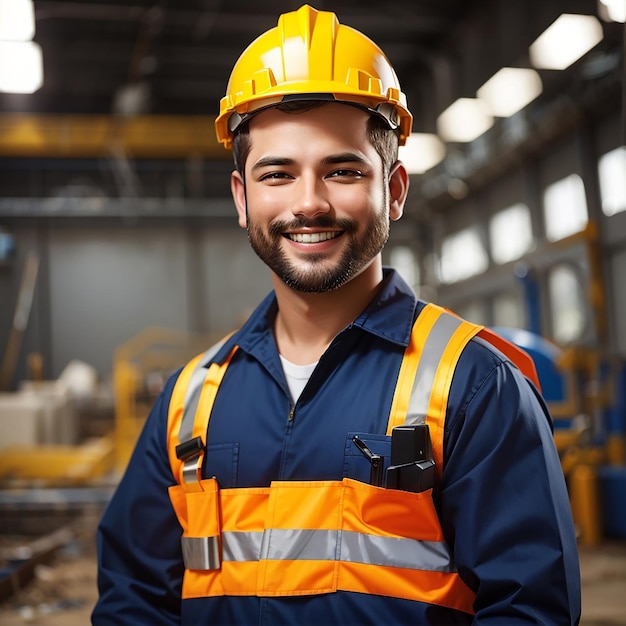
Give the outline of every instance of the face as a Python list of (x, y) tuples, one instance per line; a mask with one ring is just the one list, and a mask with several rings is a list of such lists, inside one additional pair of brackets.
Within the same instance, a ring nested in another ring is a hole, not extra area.
[(395, 165), (390, 175), (384, 173), (381, 158), (367, 138), (366, 129), (368, 114), (352, 106), (331, 103), (305, 112), (287, 113), (271, 109), (261, 113), (250, 122), (251, 149), (245, 166), (245, 181), (239, 173), (233, 173), (232, 188), (241, 226), (247, 228), (250, 242), (256, 253), (287, 286), (299, 292), (323, 293), (340, 287), (368, 268), (378, 257), (389, 235), (389, 219), (399, 219), (406, 194), (406, 173), (400, 163)]

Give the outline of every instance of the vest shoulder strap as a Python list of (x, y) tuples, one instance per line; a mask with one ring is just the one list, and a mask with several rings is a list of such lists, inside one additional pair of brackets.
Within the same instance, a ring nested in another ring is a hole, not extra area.
[(440, 476), (443, 466), (443, 434), (449, 394), (453, 375), (462, 351), (470, 340), (484, 328), (466, 321), (437, 305), (429, 303), (421, 311), (414, 324), (409, 345), (405, 351), (399, 374), (389, 419), (387, 431), (388, 436), (396, 426), (428, 423), (436, 471)]
[(180, 484), (197, 485), (201, 479), (201, 470), (205, 451), (207, 430), (213, 404), (219, 386), (228, 366), (238, 347), (234, 345), (224, 360), (207, 366), (233, 333), (187, 363), (181, 371), (173, 389), (168, 410), (167, 440), (169, 461), (174, 476)]

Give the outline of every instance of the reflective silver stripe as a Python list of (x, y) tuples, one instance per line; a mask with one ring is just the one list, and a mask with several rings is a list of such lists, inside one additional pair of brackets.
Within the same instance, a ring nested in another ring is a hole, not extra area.
[(222, 532), (223, 560), (240, 562), (261, 560), (319, 560), (351, 562), (426, 571), (451, 573), (456, 572), (446, 542), (419, 541), (412, 539), (377, 536), (350, 531), (322, 530), (268, 529), (264, 532)]
[(179, 442), (185, 442), (192, 438), (193, 426), (200, 395), (203, 387), (203, 383), (207, 372), (206, 366), (224, 344), (226, 340), (225, 338), (207, 350), (196, 366), (190, 378), (185, 397), (182, 418), (179, 433)]
[(349, 531), (343, 531), (342, 535), (340, 560), (344, 561), (370, 564), (382, 566), (451, 573), (457, 571), (451, 560), (447, 545), (443, 542), (421, 541), (403, 538), (396, 538), (370, 535)]
[(435, 379), (436, 372), (444, 351), (457, 328), (462, 324), (463, 320), (444, 312), (437, 320), (431, 330), (424, 346), (423, 352), (420, 358), (409, 403), (405, 424), (412, 425), (425, 423), (431, 392)]
[(257, 561), (261, 552), (261, 548), (264, 531), (252, 532), (230, 531), (223, 531), (221, 535), (222, 543), (223, 561)]
[(338, 549), (339, 531), (328, 530), (288, 529), (267, 529), (264, 534), (261, 550), (261, 558), (271, 560), (336, 560), (339, 553)]
[(190, 570), (212, 570), (219, 569), (221, 564), (220, 560), (219, 543), (218, 536), (213, 536), (209, 537), (181, 537), (181, 543), (184, 563), (186, 568)]

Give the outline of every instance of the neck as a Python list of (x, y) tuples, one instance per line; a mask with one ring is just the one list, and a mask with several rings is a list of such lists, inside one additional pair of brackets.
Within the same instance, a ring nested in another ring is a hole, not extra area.
[(357, 317), (374, 297), (382, 281), (382, 265), (379, 257), (362, 272), (340, 288), (326, 293), (301, 293), (288, 288), (276, 275), (272, 276), (278, 304), (278, 312), (275, 322), (274, 331), (279, 353), (295, 364), (303, 365), (312, 363), (318, 360), (337, 334)]

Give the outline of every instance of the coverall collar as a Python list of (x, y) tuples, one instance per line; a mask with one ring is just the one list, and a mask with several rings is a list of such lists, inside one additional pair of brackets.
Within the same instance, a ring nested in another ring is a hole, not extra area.
[[(385, 267), (382, 285), (378, 294), (349, 327), (356, 327), (405, 348), (409, 342), (418, 301), (413, 291), (394, 269)], [(277, 312), (276, 292), (272, 291), (264, 299), (240, 329), (231, 337), (214, 357), (214, 361), (221, 362), (235, 343), (246, 352), (252, 354), (259, 349), (266, 351), (268, 345), (276, 346), (272, 333), (273, 321)]]

